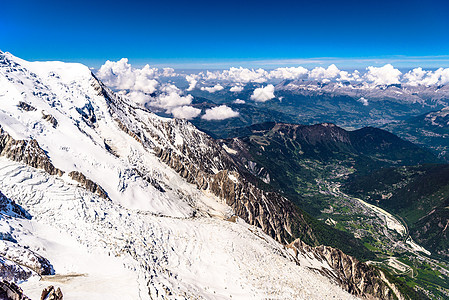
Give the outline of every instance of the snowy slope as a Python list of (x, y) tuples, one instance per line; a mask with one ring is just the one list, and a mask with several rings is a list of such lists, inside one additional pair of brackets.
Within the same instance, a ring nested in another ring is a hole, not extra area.
[[(61, 286), (65, 299), (140, 299), (159, 298), (254, 299), (272, 298), (276, 299), (347, 298), (352, 297), (314, 269), (324, 268), (331, 272), (329, 266), (311, 255), (303, 254), (296, 258), (281, 245), (258, 229), (233, 216), (233, 210), (207, 190), (200, 190), (162, 162), (154, 153), (155, 148), (171, 147), (174, 152), (191, 138), (196, 141), (199, 152), (208, 150), (203, 135), (188, 123), (158, 117), (150, 112), (135, 108), (125, 99), (121, 99), (121, 108), (112, 109), (107, 95), (99, 91), (99, 83), (86, 66), (56, 62), (26, 62), (7, 53), (0, 53), (0, 126), (15, 139), (36, 140), (49, 157), (53, 165), (64, 172), (63, 176), (52, 175), (19, 162), (0, 157), (0, 191), (10, 199), (17, 202), (31, 215), (31, 219), (2, 214), (0, 220), (3, 236), (10, 236), (12, 241), (2, 241), (11, 252), (26, 249), (44, 257), (53, 265), (55, 275), (39, 277), (36, 273), (20, 286), (33, 298), (37, 298), (42, 288), (50, 284)], [(106, 199), (90, 192), (67, 175), (73, 171), (80, 172), (97, 184), (108, 194)], [(136, 136), (127, 131), (127, 126), (139, 126), (147, 132), (146, 136)], [(210, 160), (208, 168), (217, 171), (223, 168), (221, 160)]]

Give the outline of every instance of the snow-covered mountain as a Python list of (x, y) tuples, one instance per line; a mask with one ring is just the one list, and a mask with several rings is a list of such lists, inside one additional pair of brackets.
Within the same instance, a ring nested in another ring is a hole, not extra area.
[(312, 96), (325, 94), (337, 96), (343, 95), (358, 99), (363, 105), (367, 105), (372, 101), (383, 101), (388, 100), (392, 102), (408, 104), (415, 103), (428, 106), (432, 106), (438, 104), (447, 105), (449, 97), (449, 85), (413, 85), (397, 83), (388, 85), (384, 84), (380, 85), (375, 85), (364, 83), (356, 83), (347, 81), (339, 82), (323, 82), (319, 81), (291, 80), (287, 80), (276, 85), (276, 90), (283, 91), (287, 91), (302, 95)]
[(65, 299), (325, 299), (352, 299), (356, 295), (389, 298), (398, 293), (366, 266), (330, 247), (312, 248), (295, 239), (301, 229), (312, 241), (313, 233), (301, 214), (285, 197), (258, 188), (256, 179), (240, 170), (222, 146), (186, 121), (159, 117), (144, 108), (136, 106), (127, 99), (116, 95), (99, 81), (85, 65), (57, 62), (27, 62), (8, 53), (0, 53), (0, 273), (4, 279), (16, 282), (32, 300), (39, 298), (41, 290), (51, 284), (61, 287)]

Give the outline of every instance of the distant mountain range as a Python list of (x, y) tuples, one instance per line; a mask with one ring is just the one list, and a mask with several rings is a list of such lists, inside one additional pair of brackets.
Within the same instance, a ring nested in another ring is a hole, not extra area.
[[(190, 92), (194, 97), (194, 106), (203, 109), (225, 104), (241, 114), (237, 117), (218, 121), (208, 121), (198, 118), (191, 120), (195, 125), (219, 138), (231, 137), (236, 129), (270, 121), (311, 125), (318, 123), (331, 122), (348, 129), (355, 129), (368, 126), (381, 127), (392, 122), (398, 122), (445, 107), (449, 102), (449, 85), (439, 86), (412, 86), (406, 85), (370, 86), (340, 82), (331, 82), (325, 83), (313, 81), (297, 81), (287, 80), (275, 85), (275, 98), (265, 102), (256, 102), (250, 99), (252, 92), (260, 84), (249, 84), (240, 92), (230, 92), (227, 88), (212, 94), (198, 89)], [(234, 103), (234, 99), (242, 99), (246, 103)]]

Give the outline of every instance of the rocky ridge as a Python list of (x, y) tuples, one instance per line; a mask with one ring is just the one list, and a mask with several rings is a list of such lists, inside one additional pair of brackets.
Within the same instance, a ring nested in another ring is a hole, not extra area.
[(286, 246), (293, 250), (296, 256), (299, 252), (304, 253), (312, 253), (315, 257), (328, 263), (333, 269), (335, 273), (327, 273), (326, 275), (333, 278), (338, 284), (351, 293), (360, 297), (375, 299), (392, 299), (403, 298), (397, 291), (395, 293), (388, 282), (381, 279), (380, 270), (359, 261), (351, 256), (344, 254), (341, 250), (326, 246), (311, 247), (298, 239)]
[[(117, 121), (117, 126), (172, 168), (189, 182), (194, 184), (203, 190), (211, 192), (220, 198), (233, 209), (235, 214), (250, 224), (260, 227), (265, 232), (280, 242), (286, 244), (295, 239), (300, 231), (314, 241), (314, 233), (301, 214), (289, 200), (274, 192), (264, 190), (259, 187), (260, 183), (257, 178), (241, 169), (218, 143), (186, 121), (157, 118), (147, 110), (136, 107), (113, 93), (92, 76), (91, 84), (98, 93), (105, 98), (110, 113)], [(36, 168), (40, 168), (52, 175), (63, 175), (62, 171), (54, 167), (45, 151), (40, 148), (36, 140), (15, 140), (1, 128), (0, 154), (14, 161), (21, 162)], [(90, 181), (82, 172), (72, 173), (72, 177), (78, 178), (92, 192), (101, 194), (102, 188)], [(95, 113), (86, 106), (86, 112), (83, 118), (88, 127), (97, 130)], [(145, 166), (136, 162), (136, 169), (145, 176)]]
[[(199, 189), (207, 190), (224, 200), (226, 204), (233, 208), (234, 214), (249, 223), (258, 227), (281, 243), (286, 244), (298, 251), (313, 253), (323, 261), (327, 262), (334, 270), (332, 274), (321, 269), (325, 275), (333, 279), (346, 290), (358, 296), (375, 299), (393, 299), (397, 297), (387, 284), (380, 277), (376, 270), (339, 250), (324, 246), (312, 248), (298, 239), (289, 244), (297, 236), (299, 231), (309, 238), (310, 243), (316, 242), (313, 230), (304, 218), (288, 200), (277, 193), (263, 190), (257, 186), (258, 180), (246, 170), (242, 169), (238, 165), (220, 144), (205, 134), (197, 130), (188, 122), (181, 120), (167, 120), (157, 122), (150, 118), (142, 121), (136, 112), (140, 108), (133, 108), (123, 104), (122, 99), (114, 95), (100, 81), (92, 83), (100, 94), (107, 96), (108, 101), (111, 112), (118, 116), (125, 114), (131, 115), (141, 120), (127, 123), (123, 122), (119, 123), (120, 128), (135, 139), (147, 147), (153, 150), (156, 156), (176, 171), (189, 182), (197, 185)], [(329, 124), (332, 138), (336, 138), (343, 143), (348, 142), (347, 132), (333, 124)], [(327, 138), (319, 134), (309, 142), (315, 143)], [(181, 131), (182, 141), (176, 139)]]
[(64, 172), (55, 167), (48, 156), (45, 152), (39, 145), (37, 141), (33, 139), (29, 140), (16, 140), (4, 130), (0, 124), (0, 156), (4, 156), (12, 160), (17, 162), (21, 162), (36, 168), (42, 169), (51, 175), (55, 175), (62, 176)]
[(218, 143), (206, 134), (198, 130), (190, 123), (184, 120), (151, 118), (148, 116), (149, 112), (130, 105), (123, 99), (114, 94), (99, 81), (95, 80), (92, 84), (100, 95), (104, 95), (108, 101), (110, 111), (116, 118), (121, 129), (148, 148), (152, 150), (157, 157), (176, 171), (190, 183), (196, 184), (201, 190), (208, 190), (220, 198), (233, 209), (235, 214), (250, 224), (258, 226), (275, 239), (282, 243), (287, 243), (293, 240), (299, 234), (294, 230), (299, 230), (312, 241), (316, 240), (312, 230), (301, 214), (289, 200), (276, 193), (264, 191), (257, 186), (258, 179), (241, 169)]
[(5, 280), (1, 280), (3, 281), (0, 281), (0, 299), (11, 300), (31, 300), (23, 294), (23, 290), (20, 287), (13, 283)]

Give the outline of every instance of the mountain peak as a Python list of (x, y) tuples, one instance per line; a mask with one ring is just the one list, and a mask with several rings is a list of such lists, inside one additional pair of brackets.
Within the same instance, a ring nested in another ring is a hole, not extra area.
[[(311, 269), (318, 267), (325, 275), (334, 272), (329, 264), (310, 255), (294, 256), (283, 246), (303, 233), (313, 242), (316, 237), (304, 215), (288, 199), (273, 191), (259, 188), (256, 178), (241, 169), (221, 145), (188, 122), (159, 117), (145, 109), (135, 108), (129, 100), (114, 93), (92, 75), (89, 69), (83, 65), (58, 62), (28, 62), (6, 54), (6, 63), (0, 65), (0, 123), (2, 130), (0, 161), (0, 190), (7, 198), (17, 202), (32, 219), (0, 219), (0, 228), (6, 230), (8, 251), (0, 256), (9, 262), (26, 294), (37, 289), (25, 280), (35, 275), (30, 268), (39, 269), (39, 262), (47, 262), (56, 276), (75, 274), (70, 281), (61, 283), (65, 295), (75, 294), (87, 299), (123, 294), (123, 285), (127, 286), (125, 298), (135, 299), (141, 297), (228, 298), (235, 294), (245, 298), (299, 298), (306, 290), (319, 299), (337, 295), (341, 298), (352, 298), (349, 294), (333, 283), (331, 279)], [(37, 285), (48, 285), (44, 278)], [(139, 295), (139, 291), (146, 291), (146, 295)], [(89, 286), (95, 286), (95, 291), (89, 290)]]

